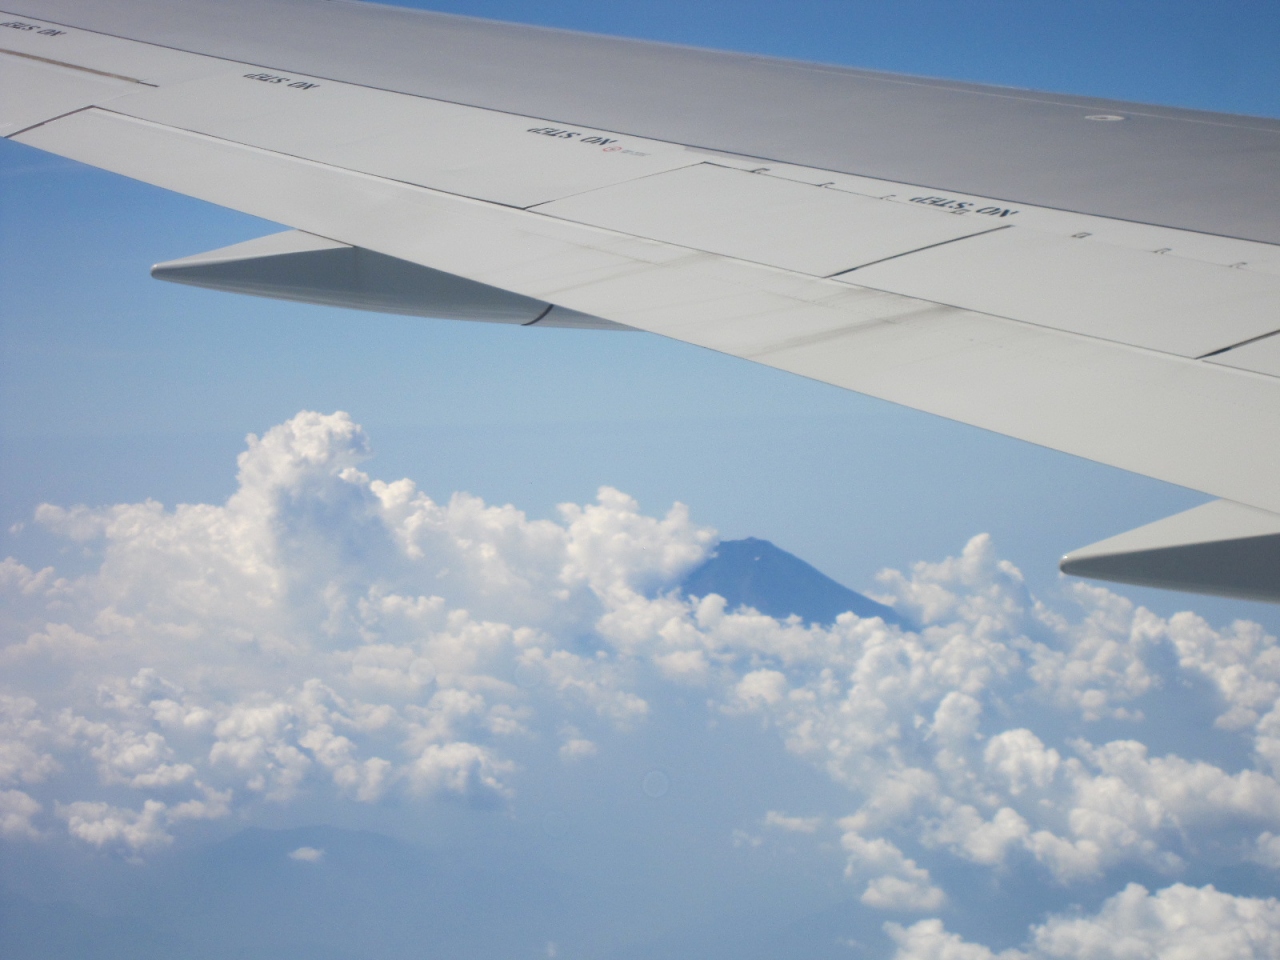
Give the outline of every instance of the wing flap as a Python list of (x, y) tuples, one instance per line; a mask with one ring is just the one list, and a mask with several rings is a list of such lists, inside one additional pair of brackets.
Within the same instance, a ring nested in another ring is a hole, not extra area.
[(1280, 378), (1280, 336), (1273, 336), (1264, 337), (1211, 357), (1208, 362)]
[(1225, 267), (1155, 251), (1125, 248), (1095, 241), (1089, 236), (1063, 237), (1017, 226), (861, 268), (840, 278), (850, 282), (1085, 335), (1188, 357), (1199, 357), (1280, 329), (1280, 276)]
[(816, 186), (711, 163), (702, 163), (541, 205), (539, 213), (815, 276), (830, 276), (868, 263), (991, 230), (994, 225), (924, 207), (911, 206), (853, 193), (821, 189)]

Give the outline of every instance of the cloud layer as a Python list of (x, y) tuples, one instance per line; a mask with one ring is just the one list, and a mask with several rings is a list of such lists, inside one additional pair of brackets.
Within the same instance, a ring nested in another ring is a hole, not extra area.
[[(684, 597), (678, 582), (714, 549), (717, 537), (677, 504), (662, 517), (646, 516), (626, 494), (603, 487), (595, 504), (561, 506), (558, 520), (541, 520), (461, 494), (437, 504), (406, 479), (386, 484), (361, 471), (369, 444), (348, 415), (304, 413), (250, 441), (239, 459), (239, 489), (224, 505), (41, 507), (35, 521), (93, 557), (92, 572), (72, 579), (7, 558), (0, 566), (5, 609), (0, 627), (0, 833), (25, 843), (60, 835), (135, 858), (171, 842), (185, 824), (288, 803), (301, 794), (354, 805), (451, 797), (499, 806), (517, 801), (524, 763), (593, 763), (602, 737), (619, 740), (662, 713), (666, 698), (697, 691), (711, 721), (754, 724), (847, 790), (848, 806), (825, 817), (762, 810), (757, 824), (725, 824), (725, 841), (759, 845), (772, 836), (840, 847), (851, 896), (885, 915), (900, 959), (996, 957), (945, 928), (949, 870), (1028, 871), (1046, 886), (1114, 891), (1095, 913), (1045, 917), (1014, 957), (1274, 956), (1280, 948), (1280, 904), (1185, 883), (1204, 864), (1280, 869), (1280, 647), (1254, 623), (1217, 630), (1190, 612), (1163, 619), (1100, 587), (1073, 584), (1065, 612), (1040, 604), (982, 535), (956, 557), (880, 575), (880, 597), (921, 626), (914, 632), (845, 614), (830, 629), (726, 608), (722, 597)], [(1237, 760), (1179, 748), (1147, 714), (1194, 700), (1209, 711), (1202, 724)], [(1137, 869), (1168, 883), (1154, 892), (1118, 878)]]

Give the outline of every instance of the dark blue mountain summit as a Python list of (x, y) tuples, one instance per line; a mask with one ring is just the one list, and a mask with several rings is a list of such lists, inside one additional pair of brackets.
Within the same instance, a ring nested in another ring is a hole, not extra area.
[(742, 540), (720, 542), (714, 555), (690, 573), (680, 585), (686, 595), (700, 597), (715, 593), (725, 597), (729, 611), (745, 605), (780, 620), (794, 614), (808, 622), (831, 625), (840, 613), (850, 611), (860, 617), (881, 617), (887, 623), (906, 626), (905, 621), (896, 611), (840, 584), (793, 555), (764, 540), (749, 538)]

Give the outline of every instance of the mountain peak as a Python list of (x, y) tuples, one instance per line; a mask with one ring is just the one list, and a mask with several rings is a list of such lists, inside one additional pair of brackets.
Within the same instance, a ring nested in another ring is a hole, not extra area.
[(860, 617), (880, 617), (887, 623), (903, 626), (905, 622), (896, 611), (842, 585), (802, 560), (768, 541), (752, 537), (740, 540), (721, 541), (712, 556), (686, 576), (681, 585), (685, 595), (699, 597), (714, 593), (724, 596), (730, 611), (744, 605), (781, 620), (795, 613), (808, 623), (831, 624), (841, 612), (852, 612)]

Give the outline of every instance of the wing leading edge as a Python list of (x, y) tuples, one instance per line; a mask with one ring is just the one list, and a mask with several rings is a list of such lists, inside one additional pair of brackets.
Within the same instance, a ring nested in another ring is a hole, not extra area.
[[(0, 15), (0, 129), (20, 142), (287, 225), (298, 231), (158, 267), (156, 276), (243, 292), (422, 315), (642, 329), (718, 350), (1213, 494), (1226, 504), (1127, 543), (1103, 543), (1064, 560), (1063, 570), (1106, 578), (1280, 601), (1280, 569), (1267, 559), (1280, 519), (1280, 446), (1272, 441), (1280, 415), (1280, 368), (1268, 357), (1280, 324), (1280, 248), (1265, 240), (1277, 205), (1254, 204), (1255, 227), (1225, 236), (824, 169), (724, 153), (540, 115), (521, 115), (286, 71), (285, 61), (241, 62), (19, 16)], [(1247, 129), (1273, 152), (1277, 133), (1260, 120)], [(28, 7), (67, 12), (68, 4), (29, 1)], [(1242, 509), (1254, 525), (1240, 533)]]

